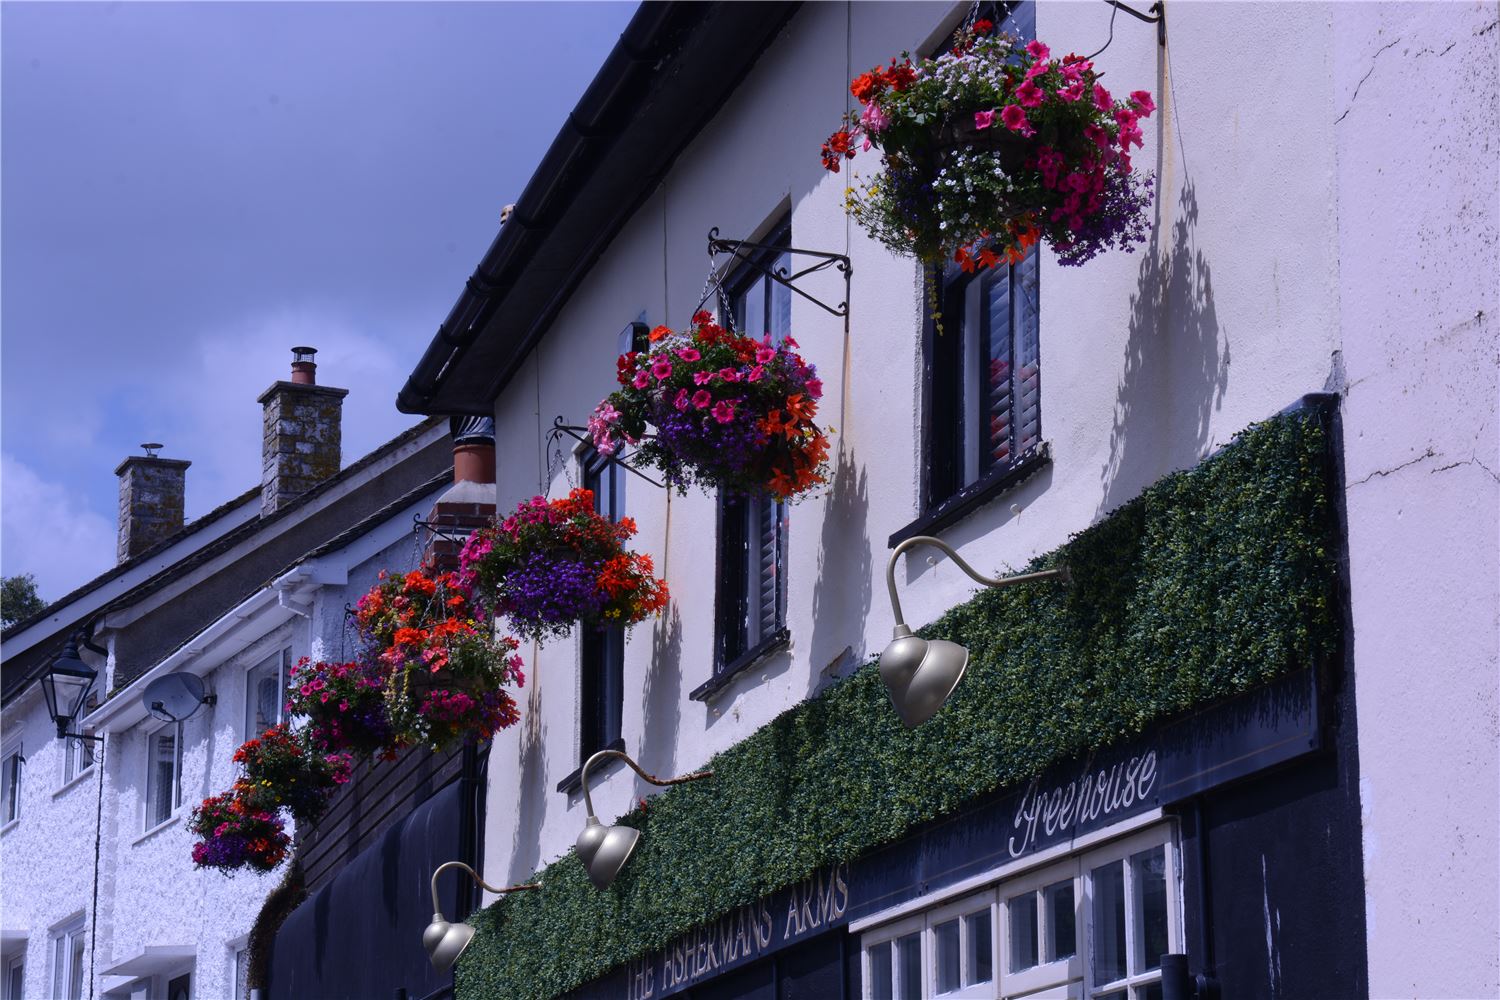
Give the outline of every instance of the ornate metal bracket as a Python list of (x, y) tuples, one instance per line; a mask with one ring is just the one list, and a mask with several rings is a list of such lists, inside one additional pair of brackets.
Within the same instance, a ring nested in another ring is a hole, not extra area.
[[(413, 514), (414, 530), (426, 529), (432, 534), (445, 540), (461, 544), (467, 539), (468, 533), (456, 534), (447, 526), (423, 520), (420, 514)], [(346, 617), (353, 613), (351, 608), (346, 604)]]
[[(565, 425), (563, 416), (559, 415), (554, 420), (552, 427), (547, 433), (546, 446), (550, 452), (559, 437), (565, 435), (580, 443), (592, 446), (593, 440), (583, 435), (589, 429), (585, 426)], [(619, 455), (610, 457), (611, 462), (640, 479), (658, 488), (665, 488), (664, 484), (653, 479), (635, 468), (630, 462), (630, 456)]]
[(1159, 46), (1165, 46), (1166, 42), (1165, 11), (1165, 0), (1158, 0), (1147, 9), (1156, 16), (1149, 16), (1136, 10), (1119, 0), (1104, 0), (1118, 11), (1122, 11), (1145, 23), (1153, 23), (1157, 25), (1158, 41)]
[[(715, 227), (708, 232), (708, 246), (711, 274), (709, 285), (696, 308), (700, 309), (714, 296), (723, 294), (722, 283), (732, 269), (714, 267), (718, 254), (729, 254), (733, 259), (749, 266), (835, 316), (848, 318), (852, 264), (848, 255), (755, 243), (749, 241), (720, 239), (719, 228)], [(795, 282), (808, 275), (831, 267), (836, 267), (844, 276), (844, 300), (835, 308), (798, 287)], [(764, 261), (765, 255), (782, 253), (814, 259), (814, 263), (796, 271), (768, 267)]]

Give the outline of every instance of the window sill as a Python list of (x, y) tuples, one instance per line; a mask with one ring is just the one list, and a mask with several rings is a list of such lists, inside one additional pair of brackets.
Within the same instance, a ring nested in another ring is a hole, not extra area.
[(167, 819), (148, 829), (132, 841), (132, 846), (138, 845), (177, 823), (181, 819), (182, 813), (180, 809)]
[(82, 783), (87, 779), (94, 776), (94, 771), (92, 765), (91, 767), (76, 775), (57, 788), (51, 795), (55, 800)]
[(20, 823), (20, 817), (17, 817), (0, 826), (0, 837), (17, 828)]
[(1029, 479), (1051, 463), (1050, 445), (1043, 441), (1010, 466), (971, 484), (924, 513), (889, 537), (888, 547), (893, 548), (903, 541), (914, 536), (935, 534), (957, 523), (980, 508), (992, 502)]
[(737, 676), (779, 650), (789, 645), (790, 635), (788, 628), (782, 627), (715, 674), (711, 679), (692, 691), (689, 695), (690, 700), (705, 702), (727, 685)]
[[(581, 790), (582, 784), (582, 764), (559, 782), (557, 788), (558, 793), (572, 794)], [(620, 751), (625, 752), (625, 746), (624, 739), (620, 737), (600, 750)], [(617, 758), (603, 766), (608, 767), (610, 763), (618, 764)], [(600, 772), (596, 769), (596, 774)]]

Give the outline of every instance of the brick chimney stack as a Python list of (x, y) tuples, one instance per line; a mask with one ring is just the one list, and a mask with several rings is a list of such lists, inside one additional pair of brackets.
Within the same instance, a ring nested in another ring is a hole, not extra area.
[(316, 385), (315, 348), (294, 346), (291, 381), (277, 381), (259, 397), (263, 410), (263, 449), (262, 516), (269, 515), (339, 471), (341, 464), (341, 403), (349, 390)]
[(492, 523), (496, 512), (495, 474), (496, 470), (494, 421), (492, 417), (454, 417), (449, 420), (454, 452), (454, 483), (436, 502), (428, 520), (451, 537), (433, 535), (425, 553), (439, 572), (457, 571), (462, 541), (454, 541)]
[(158, 457), (155, 451), (163, 446), (158, 443), (142, 444), (146, 455), (127, 458), (115, 469), (119, 484), (117, 563), (123, 563), (181, 530), (184, 526), (185, 473), (191, 462)]

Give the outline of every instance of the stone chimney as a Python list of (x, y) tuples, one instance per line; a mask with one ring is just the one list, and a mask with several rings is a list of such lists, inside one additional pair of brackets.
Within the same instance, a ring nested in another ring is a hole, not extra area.
[(454, 417), (449, 420), (454, 453), (454, 483), (435, 504), (428, 520), (444, 534), (433, 534), (424, 554), (439, 572), (456, 571), (463, 538), (477, 529), (492, 524), (496, 512), (494, 420), (490, 417)]
[(341, 403), (349, 390), (316, 385), (315, 348), (294, 346), (291, 381), (277, 381), (259, 397), (263, 410), (263, 447), (262, 516), (269, 515), (339, 471), (341, 463)]
[(184, 525), (185, 473), (191, 462), (158, 457), (155, 452), (163, 446), (158, 443), (142, 444), (146, 455), (127, 458), (115, 469), (119, 484), (117, 563), (123, 563), (181, 530)]

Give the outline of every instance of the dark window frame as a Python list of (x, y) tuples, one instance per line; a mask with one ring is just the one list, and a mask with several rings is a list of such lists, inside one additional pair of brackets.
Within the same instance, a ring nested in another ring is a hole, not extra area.
[[(743, 498), (720, 492), (716, 502), (714, 674), (688, 696), (693, 700), (704, 700), (730, 682), (734, 677), (790, 641), (786, 625), (787, 595), (786, 583), (788, 526), (787, 505), (764, 498)], [(769, 322), (779, 286), (751, 263), (743, 263), (724, 285), (737, 332), (758, 339), (768, 331), (745, 329), (749, 308), (744, 298), (761, 286), (765, 297), (760, 312)], [(791, 243), (791, 216), (789, 211), (772, 226), (768, 235), (759, 241), (769, 247), (754, 254), (754, 263), (769, 269)], [(771, 615), (754, 624), (749, 620), (753, 594), (750, 584), (752, 560), (765, 560), (765, 542), (768, 536), (774, 552), (768, 565), (759, 574), (762, 602), (767, 591), (766, 573), (770, 574)], [(749, 534), (749, 515), (741, 516), (747, 505), (776, 521), (769, 534), (763, 526), (758, 543)]]

